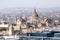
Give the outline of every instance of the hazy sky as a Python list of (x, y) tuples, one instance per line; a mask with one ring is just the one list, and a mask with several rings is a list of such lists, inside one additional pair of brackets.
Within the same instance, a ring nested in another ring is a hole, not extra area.
[(35, 8), (49, 8), (56, 7), (60, 7), (60, 0), (0, 0), (0, 9), (8, 8), (15, 7), (22, 7)]

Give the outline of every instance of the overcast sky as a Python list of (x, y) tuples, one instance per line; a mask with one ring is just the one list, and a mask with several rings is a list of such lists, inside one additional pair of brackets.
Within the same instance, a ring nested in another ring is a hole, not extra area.
[(31, 8), (51, 8), (56, 7), (60, 7), (60, 0), (0, 0), (0, 9), (8, 8), (15, 7), (25, 7), (28, 8), (26, 7)]

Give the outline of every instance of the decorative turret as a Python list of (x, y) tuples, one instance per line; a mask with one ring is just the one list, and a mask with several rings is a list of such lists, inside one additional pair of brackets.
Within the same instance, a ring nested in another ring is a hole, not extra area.
[(23, 14), (22, 19), (26, 19), (26, 16), (24, 15)]
[(16, 21), (17, 25), (21, 25), (21, 20), (19, 19), (17, 19), (17, 23)]
[(21, 22), (22, 20), (22, 24), (26, 23), (27, 19), (28, 18), (24, 15), (23, 14), (22, 18)]

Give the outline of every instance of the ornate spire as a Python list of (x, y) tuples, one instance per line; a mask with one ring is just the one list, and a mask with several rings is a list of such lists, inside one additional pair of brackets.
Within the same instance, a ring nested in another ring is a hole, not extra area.
[(38, 17), (38, 15), (36, 11), (36, 10), (35, 8), (33, 14), (32, 12), (32, 17)]

